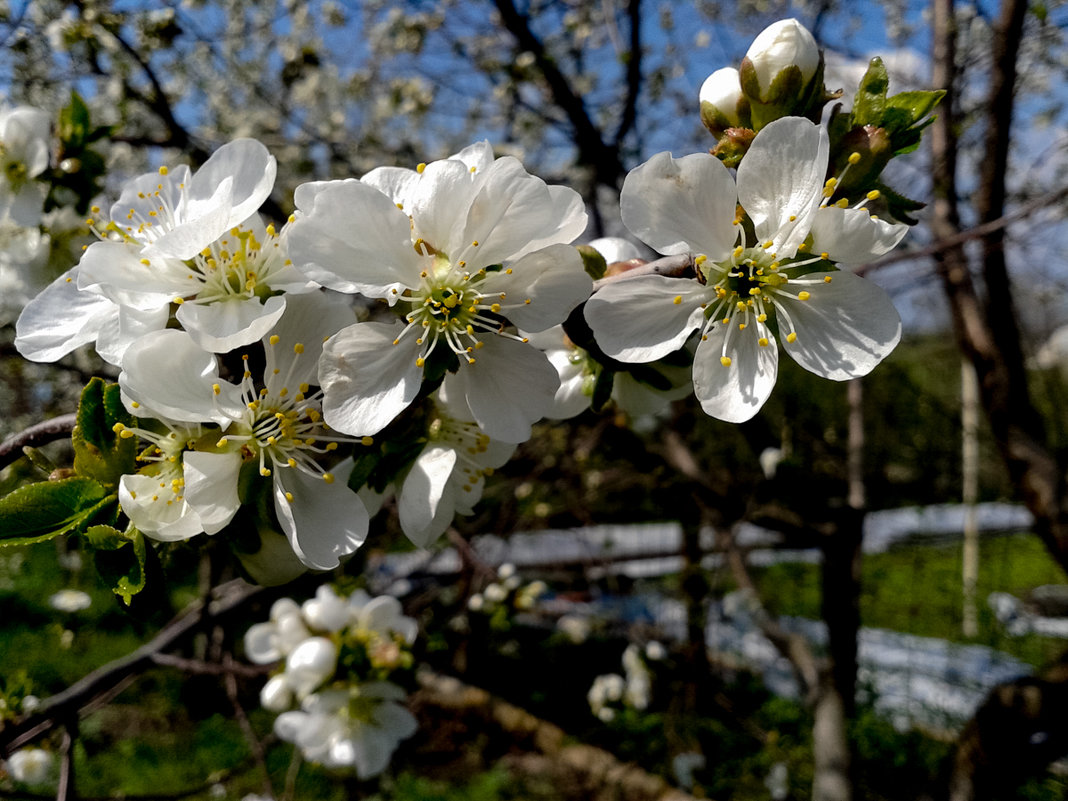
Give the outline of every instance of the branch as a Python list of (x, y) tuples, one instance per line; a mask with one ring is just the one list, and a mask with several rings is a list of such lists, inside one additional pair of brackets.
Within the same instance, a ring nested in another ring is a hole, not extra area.
[(76, 415), (72, 413), (53, 418), (34, 425), (0, 443), (0, 470), (8, 466), (23, 456), (23, 448), (36, 447), (54, 441), (67, 438), (71, 435), (76, 422)]
[(596, 291), (609, 283), (649, 275), (659, 275), (671, 277), (693, 277), (695, 273), (694, 254), (683, 254), (671, 256), (665, 256), (641, 265), (621, 273), (607, 276), (594, 282), (592, 290)]
[(627, 55), (627, 90), (622, 114), (613, 140), (617, 151), (622, 141), (634, 126), (637, 118), (637, 103), (641, 91), (642, 77), (641, 62), (642, 58), (641, 35), (641, 0), (629, 0), (627, 10), (630, 27), (630, 36), (629, 51)]
[(606, 143), (601, 132), (591, 118), (580, 95), (575, 92), (542, 41), (534, 34), (529, 24), (529, 18), (519, 12), (513, 0), (493, 0), (504, 27), (515, 39), (520, 49), (531, 53), (548, 86), (554, 102), (566, 115), (573, 129), (575, 143), (578, 147), (580, 161), (593, 167), (598, 183), (617, 188), (620, 178), (625, 172), (616, 146)]
[(226, 615), (238, 609), (265, 590), (264, 588), (250, 585), (242, 580), (234, 580), (216, 589), (217, 599), (206, 606), (199, 602), (193, 604), (166, 625), (152, 640), (126, 656), (111, 662), (92, 672), (71, 686), (43, 701), (39, 709), (32, 714), (0, 730), (0, 751), (9, 753), (56, 727), (61, 721), (73, 719), (83, 709), (110, 692), (134, 675), (153, 665), (155, 656), (177, 644), (200, 627), (204, 610), (213, 617)]

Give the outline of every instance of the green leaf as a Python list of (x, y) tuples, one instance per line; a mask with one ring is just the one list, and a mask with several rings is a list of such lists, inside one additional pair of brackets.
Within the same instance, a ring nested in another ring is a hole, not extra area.
[(71, 436), (75, 454), (74, 467), (77, 474), (95, 479), (109, 489), (116, 488), (122, 474), (136, 472), (136, 441), (134, 437), (122, 438), (114, 430), (116, 424), (129, 424), (133, 420), (122, 405), (119, 385), (107, 384), (100, 378), (92, 378), (83, 391), (78, 408), (76, 425)]
[(25, 545), (48, 540), (60, 535), (81, 532), (92, 523), (115, 516), (118, 509), (117, 494), (108, 492), (106, 488), (91, 478), (77, 476), (60, 480), (41, 482), (21, 487), (0, 499), (0, 546)]
[(89, 109), (76, 91), (72, 91), (70, 102), (60, 111), (57, 128), (57, 135), (61, 142), (66, 145), (65, 150), (73, 149), (81, 149), (90, 133), (90, 120)]
[(97, 550), (117, 550), (128, 543), (125, 535), (120, 530), (109, 525), (97, 525), (89, 527), (86, 531), (85, 535), (90, 545)]
[(872, 125), (880, 126), (886, 105), (886, 97), (889, 81), (888, 73), (881, 59), (877, 57), (872, 59), (866, 72), (860, 81), (854, 103), (852, 114), (852, 122), (854, 126)]
[[(134, 595), (139, 593), (146, 587), (146, 563), (148, 551), (143, 533), (132, 527), (127, 531), (121, 532), (111, 529), (119, 538), (110, 537), (103, 548), (94, 552), (94, 561), (101, 577), (122, 600), (129, 606)], [(104, 527), (94, 527), (97, 538), (102, 540), (107, 534), (101, 531)]]

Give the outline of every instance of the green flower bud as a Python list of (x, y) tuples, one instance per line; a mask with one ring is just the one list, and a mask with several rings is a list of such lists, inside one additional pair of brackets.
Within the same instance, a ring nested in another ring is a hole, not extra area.
[(704, 81), (699, 94), (701, 119), (706, 128), (719, 139), (727, 128), (749, 127), (749, 102), (742, 93), (738, 71), (730, 66), (715, 71)]

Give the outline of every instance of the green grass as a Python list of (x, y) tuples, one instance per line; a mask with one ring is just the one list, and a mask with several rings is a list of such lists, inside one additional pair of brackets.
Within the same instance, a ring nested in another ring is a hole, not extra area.
[[(1024, 598), (1033, 587), (1068, 580), (1037, 538), (1028, 534), (983, 538), (980, 547), (980, 569), (977, 588), (979, 634), (971, 639), (962, 635), (962, 548), (961, 543), (899, 546), (883, 553), (864, 556), (862, 572), (861, 616), (863, 625), (953, 641), (985, 644), (1007, 652), (1037, 667), (1047, 663), (1063, 652), (1066, 641), (1034, 635), (1010, 638), (997, 621), (985, 601), (991, 592), (1002, 591)], [(775, 565), (757, 572), (761, 596), (774, 613), (820, 618), (819, 566), (795, 563)]]

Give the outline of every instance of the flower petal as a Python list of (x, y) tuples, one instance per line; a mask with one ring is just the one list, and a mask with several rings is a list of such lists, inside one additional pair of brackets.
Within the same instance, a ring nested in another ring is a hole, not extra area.
[(646, 362), (656, 360), (682, 347), (693, 331), (705, 323), (703, 304), (707, 304), (715, 293), (695, 280), (680, 279), (654, 275), (618, 279), (600, 288), (586, 304), (584, 313), (599, 346), (611, 357), (627, 362)]
[(103, 296), (92, 292), (80, 291), (77, 285), (78, 268), (76, 267), (59, 277), (26, 305), (17, 321), (15, 347), (25, 358), (38, 362), (54, 362), (82, 345), (95, 341), (101, 327), (109, 320), (117, 320), (119, 307)]
[(176, 317), (196, 344), (204, 350), (215, 353), (224, 353), (260, 339), (272, 329), (285, 310), (287, 300), (282, 296), (272, 296), (263, 301), (256, 297), (236, 297), (207, 304), (193, 303), (184, 303), (178, 309)]
[[(352, 466), (351, 460), (346, 471), (336, 467), (337, 478), (331, 483), (306, 474), (298, 469), (279, 467), (275, 470), (274, 483), (275, 511), (295, 553), (306, 566), (319, 570), (329, 570), (338, 566), (340, 559), (351, 554), (363, 544), (367, 534), (369, 519), (366, 510), (356, 493), (347, 487), (346, 482)], [(286, 491), (292, 495), (292, 501), (287, 500)]]
[(498, 336), (484, 338), (484, 347), (478, 351), (475, 365), (462, 362), (457, 373), (445, 376), (449, 395), (454, 398), (464, 398), (473, 418), (491, 439), (514, 443), (526, 441), (530, 436), (531, 424), (542, 418), (551, 409), (559, 381), (556, 371), (542, 352), (528, 344)]
[(295, 267), (318, 284), (346, 293), (360, 292), (372, 297), (384, 297), (395, 284), (418, 285), (422, 259), (412, 247), (411, 224), (407, 214), (396, 207), (390, 197), (372, 186), (351, 179), (299, 186), (294, 198), (300, 213), (287, 230), (289, 255)]
[[(168, 329), (150, 333), (133, 343), (124, 353), (119, 383), (126, 399), (140, 405), (136, 413), (161, 416), (174, 421), (228, 423), (243, 406), (237, 397), (236, 387), (220, 380), (216, 358), (196, 345), (185, 331)], [(217, 396), (214, 389), (216, 385), (231, 392)]]
[[(772, 391), (777, 377), (778, 353), (774, 339), (764, 348), (759, 345), (755, 326), (740, 333), (732, 324), (716, 324), (707, 334), (707, 339), (699, 343), (693, 366), (693, 377), (695, 393), (704, 411), (712, 417), (732, 423), (740, 423), (752, 418), (764, 404)], [(720, 361), (724, 355), (732, 360), (729, 366), (724, 366)], [(729, 332), (730, 339), (725, 350), (724, 341)]]
[(414, 335), (406, 336), (398, 345), (393, 344), (404, 328), (402, 324), (362, 322), (341, 330), (325, 343), (319, 365), (319, 383), (324, 393), (323, 410), (325, 422), (335, 430), (356, 436), (374, 435), (389, 423), (415, 399), (422, 382), (422, 368), (416, 365), (418, 350)]
[(127, 474), (120, 478), (119, 501), (123, 511), (134, 525), (147, 536), (155, 540), (170, 542), (186, 540), (201, 533), (203, 528), (196, 513), (172, 491), (170, 476), (154, 476), (138, 474)]
[(753, 221), (758, 243), (773, 241), (775, 254), (780, 258), (791, 258), (807, 236), (821, 200), (829, 149), (828, 137), (824, 128), (800, 117), (784, 117), (767, 125), (759, 132), (738, 169), (738, 200)]
[(786, 308), (795, 326), (797, 337), (794, 343), (784, 342), (785, 350), (804, 368), (820, 376), (840, 381), (865, 375), (894, 349), (902, 336), (900, 317), (889, 296), (877, 285), (851, 273), (841, 271), (829, 274), (815, 273), (805, 277), (811, 280), (831, 278), (829, 283), (814, 283), (807, 287), (811, 296), (809, 300), (790, 302)]
[(811, 232), (813, 239), (811, 252), (818, 253), (826, 252), (833, 261), (848, 264), (861, 264), (869, 262), (887, 253), (897, 246), (910, 227), (904, 224), (892, 224), (880, 219), (873, 218), (866, 209), (842, 209), (835, 206), (819, 208), (814, 216)]
[(457, 460), (457, 453), (451, 448), (431, 444), (420, 453), (402, 484), (398, 499), (398, 512), (400, 524), (406, 536), (419, 547), (426, 547), (444, 531), (452, 521), (454, 510), (454, 500), (448, 490), (448, 484)]
[(499, 272), (490, 274), (478, 289), (485, 294), (506, 293), (507, 297), (501, 304), (524, 304), (511, 306), (502, 312), (513, 324), (524, 331), (538, 332), (563, 322), (573, 309), (588, 298), (592, 289), (592, 280), (585, 271), (581, 257), (576, 249), (569, 245), (558, 244), (549, 246), (529, 254), (511, 264), (512, 273)]
[(715, 262), (725, 258), (736, 242), (738, 230), (734, 223), (736, 212), (736, 194), (733, 180), (719, 159), (709, 154), (692, 154), (675, 160), (669, 152), (661, 152), (631, 171), (625, 179), (620, 201), (620, 210), (624, 224), (635, 235), (658, 252), (669, 255), (702, 253)]
[(240, 506), (238, 491), (239, 472), (242, 460), (238, 452), (218, 453), (202, 451), (187, 451), (183, 456), (183, 470), (185, 482), (185, 500), (196, 513), (205, 532), (210, 535), (218, 532), (230, 523)]

